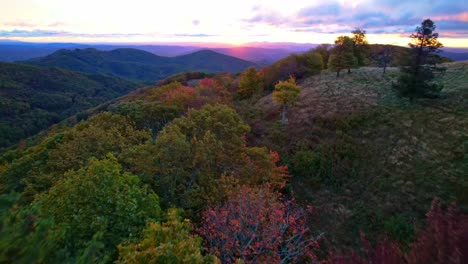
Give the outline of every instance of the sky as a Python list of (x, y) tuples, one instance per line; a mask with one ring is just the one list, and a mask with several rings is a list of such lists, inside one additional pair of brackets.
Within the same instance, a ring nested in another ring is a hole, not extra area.
[(440, 34), (440, 41), (447, 47), (468, 47), (468, 0), (306, 0), (185, 0), (133, 0), (129, 1), (119, 0), (0, 0), (0, 38), (37, 42), (88, 42), (167, 43), (188, 43), (192, 42), (205, 43), (223, 43), (239, 45), (251, 42), (265, 42), (332, 43), (337, 36), (350, 34), (350, 31), (357, 27), (365, 29), (370, 43), (385, 43), (405, 46), (409, 41), (409, 36), (424, 19), (429, 18), (434, 21)]

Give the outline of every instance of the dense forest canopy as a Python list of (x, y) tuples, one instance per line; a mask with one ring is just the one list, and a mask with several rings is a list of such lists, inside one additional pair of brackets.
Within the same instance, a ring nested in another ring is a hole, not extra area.
[(138, 83), (118, 78), (92, 74), (84, 74), (62, 69), (40, 67), (16, 63), (0, 63), (0, 149), (16, 143), (20, 140), (33, 135), (68, 117), (107, 101), (126, 94), (142, 85)]

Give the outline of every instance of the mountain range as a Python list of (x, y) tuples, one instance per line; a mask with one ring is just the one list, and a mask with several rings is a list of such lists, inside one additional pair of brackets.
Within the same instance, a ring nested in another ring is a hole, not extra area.
[(87, 48), (85, 49), (61, 49), (49, 55), (24, 61), (24, 63), (32, 64), (41, 66), (56, 67), (77, 71), (89, 73), (116, 76), (139, 81), (152, 82), (166, 78), (177, 73), (189, 71), (200, 71), (212, 73), (223, 72), (229, 72), (236, 73), (244, 70), (250, 66), (256, 66), (255, 63), (222, 54), (209, 50), (201, 50), (189, 54), (173, 57), (168, 57), (158, 56), (149, 52), (136, 49), (126, 48), (122, 48), (109, 51), (98, 50), (93, 48)]

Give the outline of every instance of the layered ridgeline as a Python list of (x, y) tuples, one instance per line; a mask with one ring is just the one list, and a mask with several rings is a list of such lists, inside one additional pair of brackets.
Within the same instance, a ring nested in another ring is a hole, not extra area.
[(103, 51), (91, 48), (85, 49), (59, 50), (47, 56), (24, 61), (27, 63), (44, 66), (58, 67), (87, 73), (111, 75), (134, 80), (153, 82), (166, 78), (177, 73), (189, 71), (200, 71), (213, 73), (222, 72), (231, 72), (236, 73), (242, 71), (250, 66), (254, 66), (254, 63), (218, 53), (208, 50), (203, 50), (185, 55), (174, 57), (164, 57), (155, 55), (149, 52), (140, 50), (127, 48), (108, 51)]
[(86, 74), (62, 69), (41, 67), (16, 63), (0, 63), (0, 149), (15, 143), (21, 139), (32, 135), (69, 116), (114, 98), (124, 95), (142, 85), (141, 84), (119, 78), (99, 75)]
[(0, 148), (4, 148), (38, 132), (47, 127), (83, 110), (90, 108), (114, 98), (121, 96), (143, 85), (143, 81), (155, 81), (173, 74), (193, 69), (203, 72), (238, 72), (253, 64), (252, 63), (206, 50), (182, 56), (171, 58), (157, 56), (147, 52), (134, 49), (120, 49), (109, 51), (99, 51), (95, 49), (82, 49), (68, 50), (62, 49), (48, 56), (21, 63), (0, 63)]

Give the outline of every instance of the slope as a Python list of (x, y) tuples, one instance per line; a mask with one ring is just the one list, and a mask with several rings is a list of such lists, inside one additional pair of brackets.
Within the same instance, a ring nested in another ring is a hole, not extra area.
[(391, 67), (385, 76), (381, 69), (372, 67), (356, 69), (353, 73), (338, 79), (330, 73), (305, 79), (300, 82), (303, 89), (300, 101), (289, 113), (289, 122), (287, 128), (278, 125), (280, 107), (272, 101), (271, 95), (265, 97), (256, 104), (257, 115), (248, 121), (252, 127), (251, 142), (256, 145), (266, 145), (279, 152), (286, 160), (292, 175), (292, 191), (305, 203), (312, 204), (319, 213), (313, 226), (328, 234), (327, 238), (333, 245), (342, 247), (355, 246), (361, 230), (374, 240), (377, 234), (385, 234), (403, 243), (410, 242), (414, 233), (413, 224), (420, 224), (434, 197), (438, 197), (446, 203), (455, 202), (465, 210), (468, 206), (466, 191), (468, 187), (468, 153), (466, 149), (468, 125), (468, 62), (446, 63), (447, 71), (441, 78), (444, 87), (441, 98), (421, 100), (412, 105), (405, 99), (396, 97), (390, 86), (398, 74), (398, 69)]
[(85, 109), (92, 107), (111, 99), (125, 94), (137, 88), (141, 84), (113, 77), (86, 74), (54, 68), (47, 68), (15, 63), (0, 63), (0, 148), (10, 145), (21, 139), (34, 134), (54, 123)]

